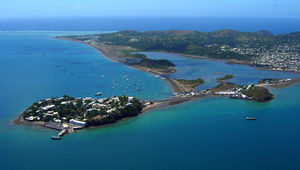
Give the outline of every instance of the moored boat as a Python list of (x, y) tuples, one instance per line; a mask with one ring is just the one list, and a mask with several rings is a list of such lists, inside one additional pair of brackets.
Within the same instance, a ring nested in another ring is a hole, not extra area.
[(57, 136), (52, 136), (51, 139), (54, 140), (61, 140), (61, 137)]
[(95, 96), (99, 96), (102, 95), (102, 92), (99, 92), (95, 94)]
[(256, 117), (246, 117), (246, 120), (256, 120)]

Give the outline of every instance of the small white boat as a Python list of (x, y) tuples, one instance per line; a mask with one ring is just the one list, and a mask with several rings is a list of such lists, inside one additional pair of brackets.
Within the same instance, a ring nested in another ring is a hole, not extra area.
[(256, 117), (246, 117), (246, 120), (256, 120)]
[(95, 96), (99, 96), (102, 95), (102, 92), (99, 92), (95, 94)]
[(52, 136), (51, 139), (54, 140), (61, 140), (61, 137), (57, 136)]

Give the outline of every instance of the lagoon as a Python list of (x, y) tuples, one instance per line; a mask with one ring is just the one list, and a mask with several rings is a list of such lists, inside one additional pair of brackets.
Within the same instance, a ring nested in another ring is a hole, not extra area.
[(216, 78), (222, 77), (226, 74), (230, 74), (234, 76), (234, 77), (228, 81), (230, 82), (243, 85), (256, 84), (260, 80), (266, 78), (275, 78), (282, 79), (298, 77), (300, 76), (300, 74), (296, 74), (288, 72), (271, 71), (261, 70), (255, 68), (250, 66), (244, 65), (232, 64), (228, 64), (227, 65), (225, 61), (221, 61), (205, 59), (191, 58), (176, 54), (169, 53), (153, 52), (139, 52), (148, 56), (148, 58), (155, 59), (166, 59), (170, 61), (176, 65), (175, 68), (177, 72), (170, 75), (169, 77), (177, 79), (196, 79), (201, 78), (204, 80), (204, 84), (200, 85), (197, 90), (209, 89), (214, 87), (219, 84), (216, 82)]

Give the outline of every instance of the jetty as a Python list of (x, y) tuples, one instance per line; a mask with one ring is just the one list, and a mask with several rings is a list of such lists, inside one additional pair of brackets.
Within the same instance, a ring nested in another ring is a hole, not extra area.
[(58, 136), (60, 137), (64, 135), (67, 131), (67, 129), (63, 129), (63, 130), (59, 132)]

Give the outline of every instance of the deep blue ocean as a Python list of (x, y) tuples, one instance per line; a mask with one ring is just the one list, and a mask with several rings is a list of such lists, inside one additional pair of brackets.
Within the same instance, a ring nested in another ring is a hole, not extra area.
[(300, 18), (291, 19), (281, 18), (248, 18), (236, 17), (232, 18), (228, 17), (161, 17), (157, 16), (157, 17), (88, 17), (77, 18), (48, 18), (32, 19), (28, 18), (24, 19), (10, 19), (0, 18), (0, 31), (38, 31), (36, 30), (43, 31), (108, 31), (131, 30), (143, 31), (156, 30), (187, 30), (210, 31), (214, 31), (222, 29), (232, 29), (240, 31), (246, 31), (250, 32), (262, 30), (267, 30), (272, 32), (275, 34), (280, 34), (299, 31), (300, 27)]
[[(274, 100), (264, 103), (217, 97), (204, 98), (168, 108), (155, 110), (113, 125), (83, 131), (65, 136), (61, 141), (54, 141), (49, 138), (58, 132), (48, 129), (33, 127), (12, 125), (12, 121), (28, 106), (33, 102), (53, 96), (61, 96), (65, 94), (77, 97), (92, 96), (100, 90), (104, 96), (127, 94), (136, 96), (142, 99), (164, 99), (172, 96), (172, 92), (168, 85), (161, 79), (149, 74), (106, 59), (96, 50), (83, 44), (55, 39), (56, 35), (71, 35), (101, 33), (126, 29), (133, 29), (142, 31), (149, 30), (184, 29), (207, 31), (229, 28), (244, 31), (269, 30), (276, 34), (300, 31), (300, 21), (289, 19), (252, 19), (192, 18), (188, 19), (178, 18), (134, 18), (121, 18), (105, 19), (89, 18), (91, 19), (27, 20), (0, 20), (0, 78), (0, 170), (14, 169), (19, 170), (46, 169), (170, 169), (300, 169), (300, 84), (280, 89), (270, 89), (275, 96)], [(176, 65), (177, 72), (170, 77), (192, 79), (202, 77), (206, 83), (199, 89), (215, 86), (215, 78), (221, 76), (220, 73), (236, 75), (232, 82), (246, 84), (253, 83), (262, 78), (287, 78), (300, 76), (292, 73), (257, 70), (249, 66), (233, 65), (228, 65), (220, 61), (216, 61), (186, 58), (178, 55), (161, 53), (146, 53), (149, 57), (171, 59)], [(245, 121), (246, 116), (257, 116), (257, 121)], [(138, 92), (134, 83), (143, 90)], [(117, 88), (112, 88), (112, 84), (118, 84)], [(121, 78), (128, 75), (128, 80)]]

